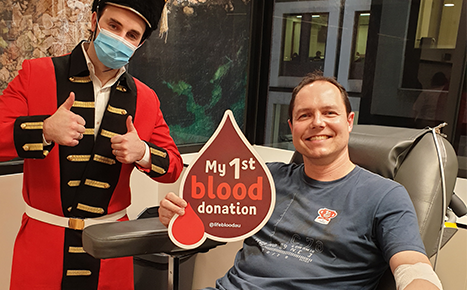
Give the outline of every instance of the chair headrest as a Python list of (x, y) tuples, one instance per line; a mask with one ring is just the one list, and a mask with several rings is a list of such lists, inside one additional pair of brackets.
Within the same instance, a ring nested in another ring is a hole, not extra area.
[(350, 135), (349, 144), (349, 154), (352, 161), (360, 166), (390, 179), (394, 179), (398, 169), (411, 149), (419, 142), (420, 138), (431, 131), (428, 129), (415, 129), (392, 127), (372, 125), (355, 125)]
[[(350, 159), (356, 164), (368, 170), (379, 174), (390, 179), (394, 179), (397, 171), (407, 155), (423, 136), (431, 131), (428, 129), (416, 129), (370, 125), (355, 125), (350, 135), (349, 144), (349, 151)], [(291, 161), (298, 164), (303, 163), (303, 158), (300, 153), (296, 152), (292, 157)]]

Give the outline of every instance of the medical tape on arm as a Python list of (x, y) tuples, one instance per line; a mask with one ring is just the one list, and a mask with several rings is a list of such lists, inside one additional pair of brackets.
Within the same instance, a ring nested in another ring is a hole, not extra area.
[(394, 276), (396, 284), (398, 290), (404, 290), (413, 280), (420, 279), (428, 281), (433, 284), (439, 289), (442, 290), (443, 288), (441, 283), (437, 275), (429, 264), (419, 262), (415, 264), (404, 264), (397, 267), (394, 272)]

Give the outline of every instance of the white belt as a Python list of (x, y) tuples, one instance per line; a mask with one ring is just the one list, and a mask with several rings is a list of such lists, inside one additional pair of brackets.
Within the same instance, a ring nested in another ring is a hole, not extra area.
[(29, 217), (39, 221), (53, 225), (72, 229), (77, 230), (82, 230), (86, 227), (92, 225), (106, 223), (110, 222), (114, 222), (125, 216), (127, 214), (127, 210), (125, 209), (115, 213), (96, 218), (88, 218), (84, 219), (78, 218), (71, 218), (59, 216), (42, 211), (34, 208), (26, 204), (26, 208), (25, 212)]

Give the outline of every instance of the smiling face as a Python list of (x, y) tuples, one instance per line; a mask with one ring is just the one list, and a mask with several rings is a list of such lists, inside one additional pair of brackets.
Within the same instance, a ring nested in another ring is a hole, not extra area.
[(295, 149), (303, 155), (305, 166), (309, 164), (325, 166), (345, 162), (341, 164), (347, 164), (351, 161), (348, 156), (348, 147), (349, 133), (351, 133), (354, 116), (353, 112), (348, 114), (340, 90), (334, 85), (327, 81), (322, 80), (318, 80), (302, 87), (296, 96), (291, 118), (289, 125), (292, 132), (293, 142)]

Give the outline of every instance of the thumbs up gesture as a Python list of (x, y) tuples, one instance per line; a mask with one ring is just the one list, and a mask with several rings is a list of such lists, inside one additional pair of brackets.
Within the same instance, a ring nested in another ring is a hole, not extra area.
[(72, 91), (66, 101), (59, 107), (55, 113), (43, 122), (43, 134), (46, 141), (50, 142), (54, 142), (60, 145), (68, 146), (72, 147), (78, 145), (80, 140), (82, 139), (85, 131), (85, 120), (79, 115), (72, 112), (71, 109), (75, 100), (75, 95)]
[(132, 116), (128, 116), (126, 121), (127, 133), (123, 135), (116, 135), (111, 138), (111, 143), (112, 151), (118, 161), (122, 163), (127, 164), (133, 163), (143, 158), (146, 148), (145, 144), (139, 137), (136, 129), (132, 121)]

